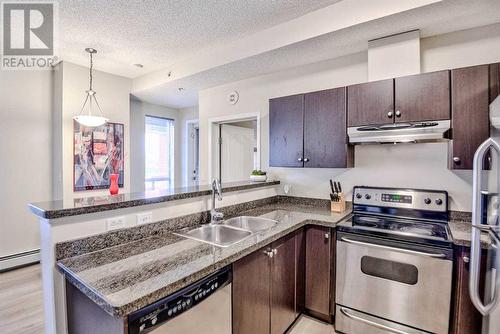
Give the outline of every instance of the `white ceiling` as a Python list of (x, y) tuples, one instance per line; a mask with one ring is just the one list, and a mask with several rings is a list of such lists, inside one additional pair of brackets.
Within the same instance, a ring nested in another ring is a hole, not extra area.
[[(82, 49), (91, 45), (99, 50), (95, 68), (106, 72), (134, 78), (134, 96), (147, 102), (179, 108), (197, 105), (198, 91), (226, 83), (327, 60), (367, 50), (369, 40), (414, 29), (420, 29), (422, 37), (426, 37), (500, 22), (500, 0), (445, 0), (432, 4), (435, 0), (303, 0), (248, 0), (94, 1), (68, 0), (60, 3), (60, 55), (63, 60), (87, 66), (88, 60)], [(132, 63), (144, 63), (144, 69), (133, 68)], [(341, 9), (350, 7), (355, 15), (348, 15)], [(174, 74), (171, 78), (164, 75), (172, 70)], [(338, 22), (337, 28), (329, 22)], [(326, 20), (314, 20), (315, 16)]]
[[(169, 81), (146, 90), (134, 92), (140, 99), (153, 103), (172, 106), (181, 108), (197, 104), (198, 98), (197, 91), (235, 81), (299, 66), (315, 63), (367, 50), (369, 40), (415, 29), (420, 29), (422, 38), (490, 24), (500, 22), (500, 0), (446, 0), (439, 3), (399, 13), (353, 26), (309, 39), (254, 56), (246, 58), (175, 80)], [(175, 87), (184, 87), (184, 91), (178, 92)]]
[[(290, 20), (341, 0), (167, 0), (99, 0), (95, 1), (65, 0), (59, 2), (59, 57), (63, 60), (82, 65), (88, 65), (88, 58), (83, 50), (87, 47), (94, 47), (99, 51), (95, 63), (96, 69), (131, 78), (166, 67), (186, 57), (193, 57), (204, 48), (211, 48)], [(131, 65), (139, 62), (145, 66), (141, 69)]]

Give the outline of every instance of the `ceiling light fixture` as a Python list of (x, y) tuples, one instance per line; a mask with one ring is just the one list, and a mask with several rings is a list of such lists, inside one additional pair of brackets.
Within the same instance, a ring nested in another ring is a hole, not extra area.
[(186, 89), (182, 87), (179, 87), (178, 90), (180, 92), (184, 91)]
[[(89, 53), (90, 57), (89, 89), (86, 93), (84, 102), (79, 114), (73, 117), (73, 119), (82, 125), (90, 127), (96, 127), (105, 124), (108, 120), (103, 114), (100, 107), (96, 97), (96, 92), (94, 91), (92, 86), (93, 82), (93, 55), (97, 53), (97, 50), (90, 48), (86, 48), (85, 51)], [(100, 115), (93, 114), (93, 104), (95, 104)], [(87, 105), (87, 112), (86, 110)]]
[(144, 65), (139, 63), (136, 63), (132, 65), (139, 68), (143, 68), (144, 66)]

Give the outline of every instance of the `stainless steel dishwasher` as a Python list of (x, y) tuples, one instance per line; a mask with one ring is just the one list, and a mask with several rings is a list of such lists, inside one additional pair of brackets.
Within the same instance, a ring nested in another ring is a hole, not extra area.
[(229, 266), (181, 290), (129, 315), (128, 320), (128, 334), (142, 333), (163, 334), (191, 334), (205, 333), (230, 334), (232, 330), (231, 319), (232, 315), (231, 302), (231, 290), (232, 274)]

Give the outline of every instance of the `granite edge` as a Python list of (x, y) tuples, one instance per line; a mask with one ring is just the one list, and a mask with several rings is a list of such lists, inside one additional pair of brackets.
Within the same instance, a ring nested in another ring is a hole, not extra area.
[[(211, 190), (203, 190), (197, 191), (161, 196), (145, 198), (106, 204), (96, 205), (78, 208), (63, 209), (57, 210), (45, 210), (37, 206), (37, 203), (30, 203), (28, 206), (31, 212), (41, 218), (48, 219), (53, 219), (88, 214), (132, 207), (138, 206), (155, 204), (172, 201), (206, 196), (211, 194)], [(280, 185), (280, 181), (267, 181), (262, 183), (251, 183), (242, 185), (230, 186), (222, 189), (222, 192), (232, 192)]]

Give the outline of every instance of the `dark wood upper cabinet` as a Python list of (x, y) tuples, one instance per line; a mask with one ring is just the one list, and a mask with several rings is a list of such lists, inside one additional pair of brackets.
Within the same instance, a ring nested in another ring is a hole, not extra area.
[(270, 259), (264, 252), (269, 247), (266, 247), (251, 254), (237, 261), (233, 265), (232, 301), (233, 315), (233, 333), (240, 334), (269, 333), (270, 327), (270, 271)]
[(454, 169), (472, 169), (474, 154), (480, 144), (489, 137), (489, 65), (476, 66), (457, 69), (451, 71), (452, 101), (452, 130), (453, 138), (451, 144), (450, 168)]
[(357, 126), (389, 123), (393, 123), (394, 107), (394, 79), (377, 81), (348, 86), (347, 91), (348, 126)]
[(332, 245), (332, 237), (330, 228), (317, 226), (309, 226), (306, 230), (306, 263), (305, 308), (313, 315), (321, 318), (324, 320), (330, 321), (332, 292), (332, 265), (333, 267), (332, 254), (333, 250)]
[(354, 147), (347, 145), (346, 120), (346, 87), (327, 90), (305, 94), (304, 99), (304, 166), (315, 168), (342, 168), (352, 166), (352, 158)]
[(324, 168), (345, 168), (353, 165), (354, 148), (347, 145), (346, 118), (346, 87), (305, 94), (270, 99), (269, 163), (271, 167), (301, 167)]
[[(275, 251), (272, 259), (271, 272), (271, 297), (270, 301), (271, 307), (271, 334), (280, 334), (285, 333), (286, 329), (293, 323), (296, 317), (295, 310), (295, 269), (296, 253), (295, 236), (292, 234), (273, 243), (271, 248)], [(254, 333), (258, 333), (256, 330)]]
[(450, 119), (450, 85), (449, 72), (448, 70), (401, 77), (395, 79), (395, 122), (402, 122), (438, 120), (446, 120)]
[(489, 87), (490, 85), (489, 92), (490, 97), (489, 101), (491, 103), (499, 94), (500, 96), (500, 63), (496, 63), (494, 64), (490, 64), (489, 67), (489, 71), (490, 73), (489, 78), (490, 82)]
[(270, 99), (270, 113), (269, 151), (269, 163), (271, 167), (303, 167), (303, 128), (304, 94), (296, 95)]

